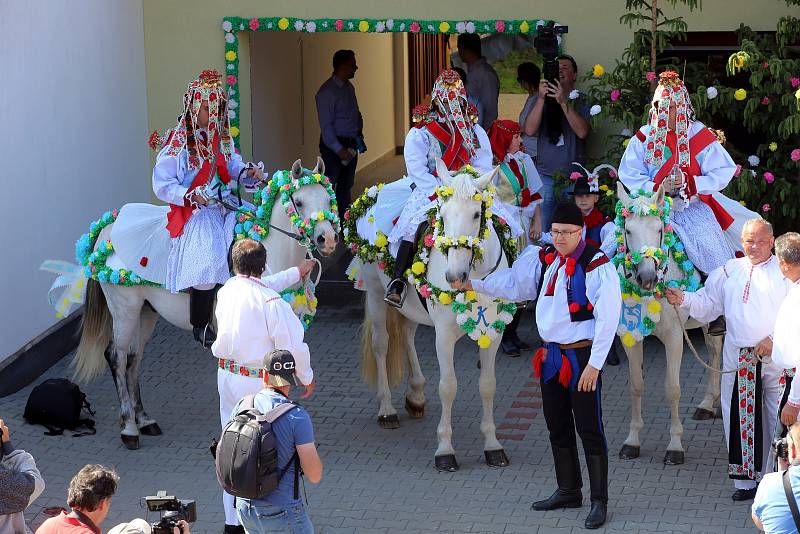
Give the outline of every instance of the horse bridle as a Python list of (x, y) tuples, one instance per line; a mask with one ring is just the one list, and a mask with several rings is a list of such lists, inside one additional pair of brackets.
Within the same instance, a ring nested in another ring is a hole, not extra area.
[[(666, 276), (666, 273), (668, 269), (669, 255), (667, 254), (664, 261), (660, 261), (655, 257), (653, 255), (653, 260), (656, 265), (656, 285), (663, 282)], [(663, 250), (664, 241), (666, 233), (665, 223), (662, 220), (661, 236), (659, 248)], [(631, 280), (633, 277), (633, 273), (628, 271), (624, 261), (622, 263), (623, 274), (627, 280)], [(627, 235), (623, 224), (623, 241), (626, 251), (630, 251), (627, 241)]]

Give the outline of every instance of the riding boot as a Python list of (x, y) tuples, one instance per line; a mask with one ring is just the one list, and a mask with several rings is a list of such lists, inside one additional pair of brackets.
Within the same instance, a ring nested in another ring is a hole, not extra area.
[(547, 499), (532, 503), (532, 509), (542, 511), (564, 508), (576, 508), (582, 506), (582, 495), (581, 490), (582, 484), (577, 447), (561, 448), (553, 446), (552, 451), (554, 460), (558, 489)]
[(190, 288), (190, 322), (193, 328), (193, 335), (195, 340), (200, 342), (204, 348), (208, 348), (216, 340), (216, 336), (211, 326), (214, 308), (216, 289), (202, 290)]
[(585, 528), (590, 529), (596, 529), (603, 525), (606, 521), (607, 513), (608, 491), (608, 456), (604, 454), (602, 455), (588, 455), (587, 453), (586, 458), (590, 484), (591, 509), (585, 521)]
[(520, 339), (518, 335), (517, 331), (521, 318), (522, 308), (518, 307), (517, 311), (514, 315), (513, 322), (512, 320), (513, 327), (510, 333), (512, 341), (517, 347), (521, 351), (526, 351), (531, 349), (531, 346)]
[(608, 354), (606, 360), (607, 365), (616, 366), (620, 365), (620, 360), (619, 355), (616, 348), (616, 335), (613, 340)]
[(413, 247), (413, 242), (402, 240), (397, 253), (393, 277), (386, 290), (384, 300), (389, 305), (398, 308), (402, 308), (407, 292), (407, 283), (405, 277), (405, 272), (408, 268), (412, 259)]
[(726, 323), (724, 315), (723, 315), (709, 323), (707, 333), (711, 336), (723, 336), (726, 332)]
[(520, 349), (515, 342), (516, 334), (516, 329), (519, 322), (519, 317), (518, 312), (515, 313), (511, 322), (506, 327), (503, 332), (501, 340), (501, 349), (503, 353), (511, 357), (520, 357)]

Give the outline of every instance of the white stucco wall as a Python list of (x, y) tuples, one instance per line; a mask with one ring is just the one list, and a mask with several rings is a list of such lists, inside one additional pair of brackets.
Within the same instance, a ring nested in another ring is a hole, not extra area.
[(37, 270), (43, 259), (67, 259), (74, 262), (74, 242), (102, 212), (131, 201), (145, 201), (150, 198), (143, 16), (142, 1), (70, 0), (0, 0), (0, 100), (3, 110), (0, 116), (0, 173), (2, 181), (2, 200), (0, 209), (0, 362), (55, 323), (54, 311), (47, 305), (46, 293), (55, 276)]

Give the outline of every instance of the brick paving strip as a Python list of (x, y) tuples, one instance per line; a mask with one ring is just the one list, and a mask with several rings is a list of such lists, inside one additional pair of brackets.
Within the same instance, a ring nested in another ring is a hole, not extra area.
[[(530, 351), (515, 359), (498, 354), (495, 411), (499, 437), (511, 459), (510, 467), (492, 470), (484, 464), (480, 426), (481, 407), (475, 345), (464, 338), (457, 344), (455, 361), (459, 388), (453, 411), (453, 439), (461, 469), (455, 473), (437, 473), (432, 466), (439, 415), (438, 382), (433, 329), (420, 328), (416, 343), (426, 377), (427, 413), (423, 420), (411, 420), (402, 409), (403, 391), (394, 391), (394, 404), (400, 413), (401, 429), (390, 431), (378, 429), (376, 395), (360, 382), (359, 328), (363, 317), (360, 301), (322, 300), (317, 320), (307, 336), (319, 385), (313, 397), (304, 403), (312, 415), (326, 473), (321, 485), (306, 485), (310, 512), (318, 533), (378, 533), (491, 532), (496, 533), (581, 532), (587, 508), (542, 513), (529, 510), (531, 501), (548, 496), (556, 485), (537, 381), (531, 376)], [(220, 532), (224, 516), (207, 444), (219, 433), (215, 365), (208, 353), (200, 350), (189, 334), (160, 321), (142, 364), (142, 391), (146, 410), (162, 425), (163, 437), (143, 437), (140, 451), (126, 451), (118, 438), (116, 394), (109, 373), (83, 388), (97, 413), (98, 434), (80, 438), (43, 436), (44, 428), (24, 424), (21, 414), (32, 385), (0, 401), (0, 416), (8, 421), (16, 445), (33, 453), (47, 484), (44, 494), (29, 508), (27, 516), (34, 528), (46, 519), (41, 508), (65, 504), (66, 485), (71, 477), (85, 463), (96, 462), (116, 467), (122, 477), (105, 528), (144, 514), (139, 499), (160, 489), (197, 503), (199, 520), (192, 533)], [(755, 532), (749, 518), (749, 504), (731, 502), (732, 485), (725, 476), (726, 457), (720, 421), (694, 422), (689, 418), (704, 389), (702, 368), (691, 358), (685, 358), (682, 371), (685, 465), (666, 468), (661, 462), (668, 439), (669, 415), (663, 400), (664, 357), (660, 344), (647, 346), (645, 361), (646, 381), (642, 458), (624, 462), (615, 457), (627, 434), (629, 418), (627, 362), (603, 371), (604, 420), (610, 449), (610, 519), (605, 532)], [(37, 380), (70, 375), (67, 357)], [(520, 332), (524, 339), (533, 337), (531, 316), (526, 314)]]

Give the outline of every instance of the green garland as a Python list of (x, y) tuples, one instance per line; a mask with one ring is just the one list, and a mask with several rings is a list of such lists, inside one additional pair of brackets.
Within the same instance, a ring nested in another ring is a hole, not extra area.
[[(269, 223), (275, 202), (279, 200), (290, 221), (300, 232), (305, 239), (303, 245), (312, 250), (315, 248), (312, 238), (317, 223), (324, 220), (330, 221), (335, 231), (339, 230), (338, 206), (336, 201), (336, 197), (328, 177), (317, 173), (304, 175), (294, 180), (288, 170), (276, 171), (264, 189), (256, 192), (253, 197), (258, 207), (254, 210), (245, 207), (239, 208), (237, 215), (237, 223), (234, 230), (236, 241), (246, 238), (262, 241), (267, 237), (270, 228)], [(301, 219), (291, 202), (291, 196), (304, 186), (316, 184), (322, 185), (329, 194), (331, 209), (319, 212), (312, 213), (309, 218)]]
[(390, 33), (399, 32), (430, 34), (458, 34), (465, 33), (523, 35), (539, 33), (539, 27), (555, 22), (550, 20), (521, 19), (457, 20), (394, 18), (371, 19), (365, 18), (315, 18), (279, 17), (259, 17), (253, 18), (229, 16), (223, 18), (222, 27), (225, 42), (226, 84), (229, 91), (229, 105), (231, 132), (234, 141), (238, 142), (240, 133), (239, 84), (239, 43), (238, 32), (275, 31), (284, 31), (309, 33), (330, 32)]
[(344, 214), (343, 231), (344, 238), (351, 250), (364, 264), (375, 263), (385, 274), (391, 278), (394, 272), (395, 260), (389, 252), (387, 236), (378, 230), (374, 245), (360, 236), (356, 227), (357, 221), (361, 218), (376, 204), (378, 195), (384, 184), (380, 183), (366, 189), (351, 205)]
[(283, 300), (290, 304), (293, 310), (297, 313), (297, 308), (301, 306), (307, 306), (311, 313), (301, 313), (299, 317), (305, 330), (308, 330), (315, 317), (318, 301), (315, 295), (310, 302), (305, 294), (305, 287), (302, 286), (295, 289), (288, 288), (279, 293)]
[(76, 259), (79, 265), (84, 266), (84, 277), (103, 283), (109, 283), (128, 287), (137, 286), (151, 286), (160, 287), (160, 284), (145, 280), (135, 273), (125, 269), (116, 270), (107, 265), (107, 260), (114, 252), (112, 243), (107, 241), (95, 250), (97, 238), (103, 229), (115, 222), (118, 215), (118, 210), (106, 211), (101, 218), (91, 223), (88, 233), (82, 235), (76, 242)]

